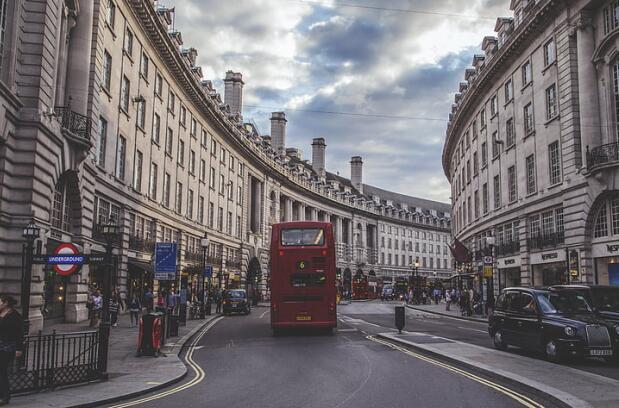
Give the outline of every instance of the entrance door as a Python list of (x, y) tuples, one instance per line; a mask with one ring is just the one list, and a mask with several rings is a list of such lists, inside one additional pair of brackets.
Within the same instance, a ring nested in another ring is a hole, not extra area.
[(608, 267), (609, 281), (609, 285), (619, 285), (619, 264), (609, 264)]

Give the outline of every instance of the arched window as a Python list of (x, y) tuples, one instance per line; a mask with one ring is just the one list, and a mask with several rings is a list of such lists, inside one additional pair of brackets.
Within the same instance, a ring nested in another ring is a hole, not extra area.
[(54, 196), (52, 206), (51, 223), (53, 227), (67, 232), (71, 232), (71, 224), (72, 212), (71, 197), (68, 193), (65, 179), (61, 178), (57, 184), (54, 192)]
[(599, 238), (606, 237), (610, 235), (619, 236), (619, 198), (617, 198), (606, 201), (598, 211), (594, 224), (593, 235), (594, 238)]

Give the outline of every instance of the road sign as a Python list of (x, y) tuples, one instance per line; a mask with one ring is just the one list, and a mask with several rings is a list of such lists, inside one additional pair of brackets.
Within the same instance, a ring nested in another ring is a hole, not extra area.
[(62, 243), (54, 251), (54, 255), (49, 256), (47, 262), (49, 264), (53, 264), (53, 268), (56, 273), (62, 276), (69, 276), (76, 272), (85, 261), (85, 257), (79, 254), (78, 248), (73, 243)]
[(203, 276), (207, 278), (212, 278), (213, 270), (213, 269), (212, 265), (206, 265), (203, 272)]
[(155, 254), (155, 279), (160, 280), (174, 280), (176, 276), (177, 264), (177, 243), (156, 243)]
[(493, 260), (492, 256), (484, 256), (483, 260), (484, 262), (484, 264), (488, 264), (492, 265), (493, 264)]
[(486, 265), (483, 270), (484, 276), (486, 278), (492, 278), (493, 276), (493, 269), (491, 265), (490, 266)]

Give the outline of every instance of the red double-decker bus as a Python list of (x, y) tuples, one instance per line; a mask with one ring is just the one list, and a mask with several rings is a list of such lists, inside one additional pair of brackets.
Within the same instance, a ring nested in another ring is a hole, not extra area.
[(352, 286), (353, 296), (352, 294), (353, 299), (358, 299), (356, 300), (364, 299), (368, 299), (368, 277), (362, 274), (353, 276)]
[(271, 241), (271, 325), (275, 333), (281, 328), (310, 327), (331, 329), (337, 327), (336, 308), (336, 289), (335, 249), (332, 224), (322, 222), (288, 222), (273, 225)]

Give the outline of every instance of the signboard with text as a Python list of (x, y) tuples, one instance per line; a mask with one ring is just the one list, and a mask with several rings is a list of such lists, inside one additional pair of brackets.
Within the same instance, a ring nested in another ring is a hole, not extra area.
[(163, 243), (157, 242), (155, 249), (155, 279), (160, 280), (175, 280), (177, 268), (177, 243)]

